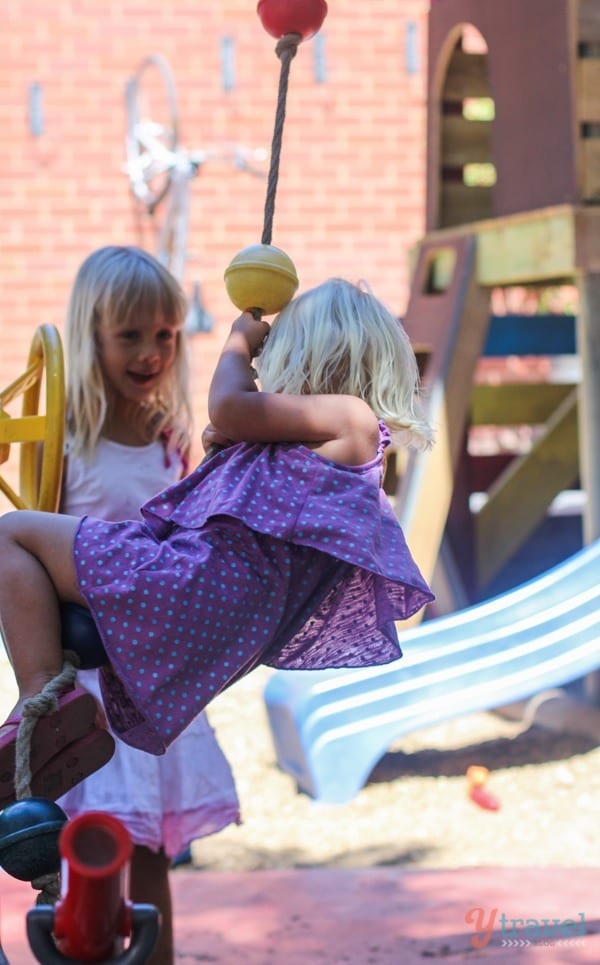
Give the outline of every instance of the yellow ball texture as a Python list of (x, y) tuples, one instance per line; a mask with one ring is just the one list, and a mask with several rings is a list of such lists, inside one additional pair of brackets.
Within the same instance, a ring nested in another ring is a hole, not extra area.
[(257, 309), (264, 315), (271, 315), (277, 313), (291, 301), (298, 287), (299, 282), (293, 262), (285, 252), (271, 245), (260, 244), (247, 247), (239, 252), (233, 259), (224, 274), (224, 278), (228, 295), (235, 306), (242, 311)]

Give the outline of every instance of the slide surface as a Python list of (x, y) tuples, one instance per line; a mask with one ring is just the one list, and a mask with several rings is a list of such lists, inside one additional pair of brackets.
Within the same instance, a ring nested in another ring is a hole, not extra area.
[(276, 671), (267, 683), (264, 696), (279, 766), (295, 778), (300, 789), (321, 802), (340, 803), (353, 799), (365, 782), (373, 767), (393, 742), (405, 734), (466, 713), (489, 709), (522, 699), (548, 688), (560, 686), (600, 668), (600, 539), (542, 575), (498, 597), (426, 623), (400, 634), (404, 658), (383, 667), (355, 670), (309, 671)]

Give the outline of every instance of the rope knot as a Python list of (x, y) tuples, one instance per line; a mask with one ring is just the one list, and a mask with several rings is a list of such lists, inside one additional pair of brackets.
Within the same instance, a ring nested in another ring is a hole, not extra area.
[(43, 875), (31, 881), (31, 887), (40, 892), (36, 898), (36, 906), (45, 905), (54, 905), (60, 897), (61, 886), (60, 873), (56, 872)]
[(289, 33), (280, 38), (276, 45), (275, 50), (279, 59), (282, 60), (283, 56), (287, 55), (290, 61), (296, 55), (298, 47), (302, 40), (302, 35), (297, 33)]
[(56, 695), (52, 693), (46, 693), (42, 692), (28, 699), (24, 704), (22, 710), (22, 719), (38, 719), (58, 709), (58, 700)]

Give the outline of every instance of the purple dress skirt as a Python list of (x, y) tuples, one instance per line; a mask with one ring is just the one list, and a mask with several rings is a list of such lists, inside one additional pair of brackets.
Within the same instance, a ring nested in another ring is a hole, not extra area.
[(110, 726), (124, 742), (160, 755), (195, 716), (219, 693), (260, 663), (287, 670), (369, 666), (390, 662), (402, 656), (394, 621), (407, 618), (434, 598), (407, 549), (402, 531), (381, 488), (384, 448), (390, 443), (387, 428), (381, 423), (377, 458), (361, 467), (342, 466), (299, 444), (238, 444), (220, 453), (142, 507), (143, 521), (111, 523), (90, 517), (81, 519), (75, 542), (75, 561), (79, 584), (100, 633), (110, 664), (101, 671), (102, 690)]

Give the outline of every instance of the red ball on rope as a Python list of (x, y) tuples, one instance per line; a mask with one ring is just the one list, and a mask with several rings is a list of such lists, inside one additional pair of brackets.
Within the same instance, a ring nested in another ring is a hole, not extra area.
[(258, 0), (257, 11), (265, 30), (272, 36), (278, 39), (288, 34), (297, 33), (305, 40), (318, 32), (327, 14), (328, 8), (325, 0)]

